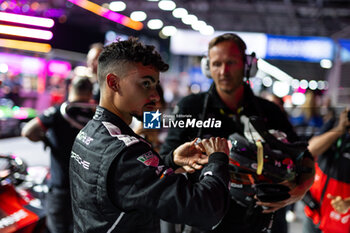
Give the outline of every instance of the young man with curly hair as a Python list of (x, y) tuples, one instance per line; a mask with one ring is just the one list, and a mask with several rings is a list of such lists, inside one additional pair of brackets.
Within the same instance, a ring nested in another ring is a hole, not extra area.
[[(206, 229), (210, 229), (219, 223), (227, 209), (229, 198), (228, 184), (229, 180), (228, 167), (228, 148), (226, 139), (215, 137), (203, 141), (198, 145), (193, 141), (182, 144), (168, 157), (163, 161), (146, 140), (133, 132), (128, 126), (133, 116), (142, 120), (143, 111), (154, 111), (156, 104), (160, 99), (157, 89), (159, 82), (159, 73), (168, 70), (168, 65), (163, 62), (158, 52), (151, 46), (142, 44), (135, 37), (127, 40), (115, 42), (104, 48), (99, 58), (98, 65), (98, 76), (101, 93), (100, 103), (92, 120), (79, 133), (74, 143), (71, 155), (70, 168), (71, 191), (74, 219), (74, 231), (87, 233), (92, 232), (108, 232), (153, 233), (160, 232), (159, 225), (159, 218), (171, 222), (188, 224)], [(205, 162), (209, 163), (202, 171), (199, 183), (193, 184), (182, 174), (175, 174), (172, 168), (177, 168), (181, 166), (200, 169)], [(209, 157), (204, 157), (202, 153), (206, 153)]]

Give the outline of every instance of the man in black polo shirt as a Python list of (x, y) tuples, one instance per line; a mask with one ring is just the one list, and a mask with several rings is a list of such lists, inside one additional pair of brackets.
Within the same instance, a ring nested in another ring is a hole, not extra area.
[(50, 167), (51, 178), (49, 182), (49, 192), (47, 196), (47, 202), (46, 206), (47, 216), (47, 224), (51, 233), (65, 233), (72, 232), (72, 217), (69, 180), (69, 162), (70, 154), (74, 140), (79, 131), (93, 116), (95, 105), (89, 104), (92, 97), (92, 84), (88, 77), (74, 77), (69, 88), (68, 101), (60, 105), (50, 107), (37, 117), (27, 123), (22, 130), (22, 135), (33, 141), (45, 141), (51, 150)]
[[(182, 99), (177, 105), (174, 110), (175, 116), (188, 116), (205, 121), (209, 119), (221, 122), (221, 127), (206, 127), (170, 128), (165, 142), (160, 152), (161, 156), (166, 156), (173, 151), (176, 147), (184, 142), (197, 137), (206, 138), (215, 136), (227, 138), (232, 134), (236, 132), (244, 135), (245, 131), (242, 119), (246, 119), (250, 116), (261, 116), (267, 128), (272, 129), (280, 130), (286, 133), (289, 142), (297, 141), (297, 137), (291, 125), (285, 115), (281, 111), (278, 106), (264, 99), (254, 96), (249, 86), (243, 81), (245, 68), (247, 62), (245, 52), (246, 46), (243, 40), (235, 34), (228, 33), (219, 36), (211, 40), (209, 44), (208, 55), (209, 60), (207, 64), (214, 82), (208, 92), (190, 95)], [(254, 233), (269, 229), (269, 214), (289, 204), (301, 199), (304, 194), (313, 182), (312, 172), (307, 176), (303, 177), (301, 183), (288, 193), (292, 196), (288, 199), (280, 202), (268, 203), (264, 203), (254, 200), (254, 195), (250, 197), (252, 209), (238, 204), (238, 200), (232, 200), (230, 206), (229, 210), (220, 224), (213, 232), (233, 233)], [(278, 227), (276, 233), (287, 232), (286, 225), (283, 227)], [(198, 174), (189, 175), (189, 179), (196, 181)], [(313, 161), (308, 158), (306, 162), (311, 167), (313, 167)], [(255, 204), (263, 206), (270, 209), (255, 208)], [(274, 216), (284, 218), (284, 214)], [(237, 189), (235, 187), (231, 187), (231, 192)], [(242, 193), (245, 199), (248, 195)]]

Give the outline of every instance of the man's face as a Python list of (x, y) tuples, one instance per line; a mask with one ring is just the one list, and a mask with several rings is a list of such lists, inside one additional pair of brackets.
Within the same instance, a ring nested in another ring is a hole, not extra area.
[(210, 64), (209, 62), (210, 72), (212, 77), (215, 83), (218, 92), (229, 94), (235, 91), (239, 87), (243, 84), (244, 68), (244, 64), (242, 55), (240, 51), (235, 43), (231, 41), (225, 41), (216, 45), (209, 50), (209, 56)]
[(158, 103), (160, 99), (156, 86), (159, 85), (159, 73), (156, 69), (151, 66), (143, 66), (140, 62), (135, 64), (128, 64), (127, 73), (121, 78), (120, 83), (119, 101), (121, 107), (123, 111), (127, 112), (138, 119), (142, 121), (143, 111), (154, 111), (157, 109)]
[(97, 73), (98, 62), (98, 58), (100, 54), (102, 51), (102, 49), (96, 47), (91, 49), (90, 50), (87, 55), (87, 65), (91, 70), (94, 75), (98, 74)]

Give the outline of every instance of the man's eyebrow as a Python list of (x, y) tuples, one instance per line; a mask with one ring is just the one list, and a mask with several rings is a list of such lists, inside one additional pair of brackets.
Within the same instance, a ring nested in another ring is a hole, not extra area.
[[(146, 75), (148, 76), (143, 76), (142, 79), (149, 79), (153, 82), (151, 83), (156, 83), (156, 81), (152, 76)], [(158, 82), (159, 82), (159, 81), (158, 80)]]

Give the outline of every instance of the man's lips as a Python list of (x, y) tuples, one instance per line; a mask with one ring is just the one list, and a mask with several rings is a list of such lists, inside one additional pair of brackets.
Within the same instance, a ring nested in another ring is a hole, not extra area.
[(148, 103), (150, 104), (146, 104), (144, 107), (144, 109), (150, 110), (154, 110), (156, 108), (156, 104), (154, 103)]
[(225, 82), (226, 83), (231, 81), (231, 79), (227, 78), (226, 78), (219, 79), (219, 82)]

